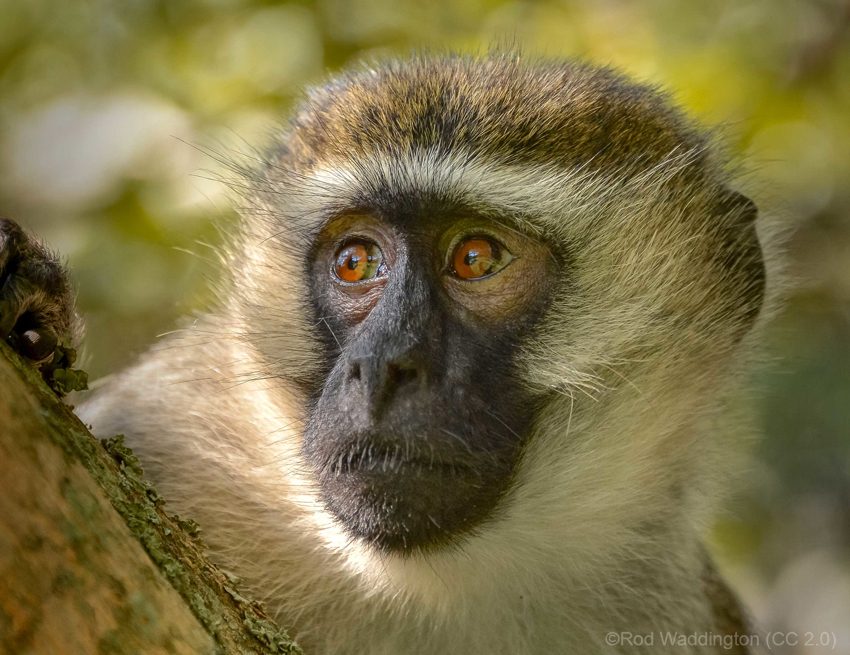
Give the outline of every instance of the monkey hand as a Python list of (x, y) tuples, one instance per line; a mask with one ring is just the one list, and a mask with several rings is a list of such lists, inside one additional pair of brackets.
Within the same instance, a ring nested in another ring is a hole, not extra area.
[(74, 301), (68, 274), (56, 255), (36, 239), (28, 234), (16, 223), (8, 219), (0, 218), (0, 339), (6, 340), (24, 356), (37, 363), (45, 362), (53, 355), (61, 341), (71, 336), (75, 322)]

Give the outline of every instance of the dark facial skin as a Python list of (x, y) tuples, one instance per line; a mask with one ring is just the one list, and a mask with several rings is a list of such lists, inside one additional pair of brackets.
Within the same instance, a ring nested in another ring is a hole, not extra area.
[(492, 515), (511, 482), (535, 412), (536, 401), (519, 381), (516, 359), (520, 345), (547, 308), (556, 266), (548, 248), (502, 219), (490, 219), (466, 212), (418, 207), (404, 211), (372, 209), (333, 218), (318, 237), (308, 266), (316, 319), (328, 345), (328, 374), (308, 420), (303, 451), (317, 478), (325, 504), (349, 533), (387, 551), (406, 553), (448, 545)]

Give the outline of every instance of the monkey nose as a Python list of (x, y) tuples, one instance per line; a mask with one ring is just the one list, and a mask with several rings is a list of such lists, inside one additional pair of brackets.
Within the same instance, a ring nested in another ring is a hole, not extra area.
[(353, 359), (349, 365), (347, 379), (349, 383), (360, 383), (370, 390), (378, 390), (395, 391), (414, 384), (424, 378), (424, 371), (419, 364), (408, 358), (402, 358), (386, 362), (374, 363), (367, 358)]
[(425, 379), (424, 367), (409, 357), (402, 357), (391, 361), (378, 362), (365, 358), (351, 360), (349, 365), (347, 379), (348, 384), (358, 386), (369, 404), (373, 418), (378, 419), (398, 395), (414, 392)]

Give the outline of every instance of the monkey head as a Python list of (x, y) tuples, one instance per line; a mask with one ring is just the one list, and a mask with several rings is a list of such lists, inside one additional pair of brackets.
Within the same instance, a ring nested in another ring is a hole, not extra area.
[[(315, 496), (346, 534), (385, 552), (406, 555), (445, 548), (501, 528), (532, 545), (536, 525), (557, 524), (547, 532), (551, 548), (583, 545), (589, 552), (624, 529), (636, 532), (681, 500), (704, 451), (696, 424), (710, 416), (716, 394), (734, 367), (735, 355), (761, 308), (765, 279), (752, 202), (729, 189), (722, 162), (708, 138), (657, 92), (608, 71), (577, 64), (535, 64), (509, 57), (419, 59), (350, 73), (314, 90), (259, 166), (243, 171), (251, 188), (237, 258), (236, 308), (269, 375), (288, 379), (304, 399), (298, 456)], [(637, 511), (648, 495), (662, 499)]]

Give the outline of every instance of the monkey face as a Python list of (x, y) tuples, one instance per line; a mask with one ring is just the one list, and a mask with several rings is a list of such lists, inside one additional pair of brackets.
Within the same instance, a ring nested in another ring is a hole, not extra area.
[(258, 169), (245, 170), (249, 196), (241, 246), (235, 256), (235, 303), (243, 338), (260, 357), (257, 373), (279, 389), (281, 417), (298, 407), (284, 438), (286, 472), (305, 490), (304, 470), (310, 478), (309, 505), (321, 502), (348, 535), (405, 556), (462, 540), (463, 548), (501, 548), (520, 557), (523, 549), (497, 535), (521, 536), (554, 553), (570, 547), (578, 560), (620, 543), (622, 526), (651, 522), (666, 504), (650, 502), (689, 486), (688, 474), (698, 457), (682, 443), (694, 443), (711, 403), (734, 369), (738, 344), (760, 314), (765, 280), (752, 203), (733, 194), (705, 136), (661, 96), (607, 72), (581, 67), (529, 66), (510, 59), (446, 62), (425, 60), (353, 73), (313, 93)]
[(425, 549), (450, 542), (491, 515), (509, 485), (528, 434), (537, 399), (520, 381), (516, 359), (522, 340), (528, 336), (547, 305), (555, 263), (547, 247), (504, 222), (470, 214), (457, 218), (458, 210), (407, 202), (400, 206), (333, 218), (318, 238), (311, 257), (310, 274), (316, 319), (328, 346), (327, 373), (305, 431), (304, 454), (312, 466), (325, 504), (349, 533), (385, 549), (402, 552)]

